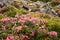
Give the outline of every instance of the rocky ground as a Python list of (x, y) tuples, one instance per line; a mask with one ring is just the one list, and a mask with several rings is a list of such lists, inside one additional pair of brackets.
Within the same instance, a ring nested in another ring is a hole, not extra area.
[[(36, 2), (34, 2), (29, 0), (11, 0), (10, 1), (9, 0), (8, 1), (6, 0), (6, 1), (3, 0), (0, 2), (1, 7), (4, 7), (4, 5), (6, 6), (7, 5), (15, 6), (16, 8), (20, 10), (20, 9), (23, 9), (31, 12), (39, 11), (43, 13), (48, 13), (48, 14), (51, 14), (57, 16), (57, 15), (60, 15), (59, 10), (60, 10), (60, 4), (55, 5), (54, 7), (53, 6), (51, 6), (51, 4), (52, 2), (46, 2), (45, 4), (44, 2), (41, 1), (36, 1)], [(3, 10), (4, 8), (0, 8), (0, 11)], [(4, 4), (5, 3), (5, 4)]]

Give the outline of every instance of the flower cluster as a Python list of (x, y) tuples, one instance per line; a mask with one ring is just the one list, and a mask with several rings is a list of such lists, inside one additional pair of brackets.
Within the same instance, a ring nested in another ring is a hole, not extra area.
[[(48, 29), (49, 25), (46, 24), (49, 22), (49, 19), (46, 19), (42, 17), (43, 18), (39, 17), (42, 15), (38, 12), (36, 12), (34, 13), (35, 15), (33, 16), (32, 17), (30, 13), (24, 14), (21, 15), (17, 14), (13, 17), (8, 17), (8, 16), (4, 18), (0, 19), (1, 20), (0, 23), (0, 39), (3, 40), (41, 40), (39, 39), (43, 40), (47, 39), (45, 40), (52, 39), (49, 37), (53, 36), (52, 37), (56, 36), (57, 39), (58, 37), (58, 33), (56, 31), (50, 30)], [(37, 15), (36, 16), (38, 15), (40, 16), (36, 17), (34, 16)], [(39, 14), (37, 14), (37, 13), (38, 13)], [(48, 36), (47, 37), (47, 35), (48, 35)], [(54, 38), (53, 37), (53, 39), (54, 39)], [(33, 14), (33, 13), (32, 13), (32, 14)]]

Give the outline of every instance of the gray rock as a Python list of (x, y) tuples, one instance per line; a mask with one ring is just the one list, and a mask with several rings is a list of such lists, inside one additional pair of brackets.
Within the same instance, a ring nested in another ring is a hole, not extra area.
[(60, 4), (55, 7), (60, 8)]
[(3, 2), (0, 2), (0, 6), (1, 8), (5, 5), (4, 4)]
[(28, 5), (27, 1), (23, 0), (20, 0), (20, 1), (23, 5), (27, 7)]
[(40, 13), (40, 9), (39, 8), (35, 9), (30, 9), (30, 7), (28, 11), (30, 12), (34, 12), (39, 11)]
[(42, 7), (41, 5), (40, 11), (46, 13), (53, 14), (51, 15), (56, 15), (58, 14), (54, 11), (56, 10), (51, 9), (49, 5), (51, 3), (49, 2), (45, 3)]
[(7, 0), (8, 4), (13, 4), (15, 2), (12, 0), (8, 0), (8, 2)]
[(0, 0), (0, 2), (3, 2), (3, 0)]

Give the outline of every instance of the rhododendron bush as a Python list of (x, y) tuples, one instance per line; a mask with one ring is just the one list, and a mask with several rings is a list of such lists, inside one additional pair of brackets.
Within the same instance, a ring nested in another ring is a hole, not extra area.
[(9, 16), (5, 14), (1, 14), (0, 17), (0, 40), (59, 40), (60, 38), (60, 19), (58, 17), (54, 17), (48, 14), (44, 14), (39, 12), (28, 12), (30, 13), (26, 12), (25, 14), (21, 13), (22, 14), (18, 13), (17, 13), (13, 16), (9, 15), (11, 16)]

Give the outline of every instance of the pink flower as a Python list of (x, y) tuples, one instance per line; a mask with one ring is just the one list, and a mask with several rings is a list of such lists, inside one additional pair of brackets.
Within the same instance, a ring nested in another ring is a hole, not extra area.
[(47, 22), (47, 20), (43, 19), (41, 21), (42, 25), (43, 24)]
[(23, 27), (24, 26), (20, 26), (16, 27), (17, 30), (21, 30)]
[(30, 40), (30, 38), (26, 35), (25, 34), (25, 39), (28, 40)]
[(40, 28), (39, 26), (39, 29), (44, 31), (45, 30), (45, 26), (41, 26)]
[(4, 18), (0, 21), (7, 22), (11, 19), (9, 18)]
[(24, 24), (25, 20), (20, 19), (18, 22), (18, 23), (23, 24)]
[(24, 20), (30, 19), (30, 17), (25, 17)]
[(2, 26), (2, 30), (6, 30), (6, 26)]
[(14, 33), (17, 34), (19, 31), (17, 28)]
[(7, 36), (6, 40), (10, 40)]
[(24, 34), (21, 35), (23, 39), (29, 40), (30, 38), (26, 35), (22, 35)]
[(52, 30), (49, 34), (52, 36), (57, 36), (57, 32), (53, 31)]
[(40, 19), (36, 18), (32, 17), (33, 18), (27, 17), (23, 19), (30, 22), (34, 21), (38, 21)]
[(20, 18), (22, 19), (26, 17), (26, 15), (21, 15)]
[(32, 31), (31, 36), (34, 36), (35, 33), (36, 32)]
[(15, 22), (14, 26), (18, 25), (16, 24)]
[(25, 36), (26, 35), (21, 34), (23, 35), (21, 35), (24, 40)]
[(31, 22), (33, 21), (29, 18), (28, 17), (27, 21)]
[(32, 19), (28, 17), (27, 17), (23, 19), (30, 22), (32, 22)]
[(12, 36), (10, 36), (5, 39), (7, 40), (14, 40), (14, 37)]
[(19, 16), (20, 15), (16, 14), (15, 17), (18, 18)]
[(27, 17), (31, 16), (30, 15), (30, 13), (26, 14)]
[(31, 20), (36, 21), (40, 20), (38, 19), (40, 18), (36, 18), (32, 17)]

